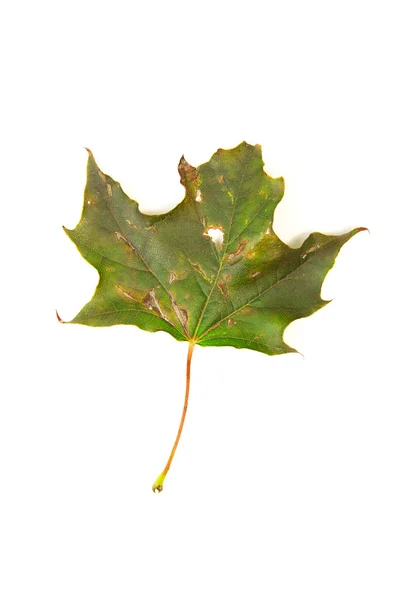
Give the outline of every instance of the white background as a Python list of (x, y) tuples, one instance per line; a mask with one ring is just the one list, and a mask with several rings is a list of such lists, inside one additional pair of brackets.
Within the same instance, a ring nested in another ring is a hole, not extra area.
[[(399, 600), (401, 592), (399, 329), (399, 246), (400, 164), (399, 21), (396, 2), (253, 2), (8, 2), (1, 17), (1, 239), (3, 376), (0, 412), (0, 595), (3, 600), (119, 600), (257, 598), (276, 600)], [(273, 357), (234, 348), (195, 348), (189, 412), (182, 440), (162, 495), (152, 495), (151, 485), (167, 459), (180, 417), (185, 384), (186, 347), (164, 333), (152, 334), (124, 326), (102, 329), (59, 325), (54, 309), (70, 320), (93, 293), (98, 277), (64, 234), (60, 226), (74, 227), (80, 216), (87, 157), (83, 145), (91, 148), (101, 169), (113, 176), (144, 211), (165, 212), (184, 197), (176, 167), (182, 152), (194, 166), (206, 161), (218, 147), (230, 148), (244, 140), (262, 145), (267, 173), (286, 179), (286, 195), (276, 211), (275, 230), (285, 242), (298, 246), (310, 231), (340, 233), (358, 225), (370, 227), (346, 244), (323, 287), (323, 296), (335, 300), (318, 314), (290, 325), (284, 339), (304, 354)]]

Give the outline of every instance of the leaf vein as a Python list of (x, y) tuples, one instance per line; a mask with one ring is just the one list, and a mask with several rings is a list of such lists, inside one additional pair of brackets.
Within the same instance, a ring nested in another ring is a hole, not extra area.
[(248, 165), (250, 161), (251, 155), (254, 151), (254, 147), (251, 147), (251, 150), (248, 155), (247, 160), (245, 164), (242, 177), (238, 187), (237, 191), (233, 205), (229, 227), (227, 234), (227, 238), (224, 249), (221, 256), (220, 265), (218, 270), (214, 281), (204, 306), (197, 325), (194, 334), (194, 338), (196, 338), (197, 331), (198, 331), (204, 316), (205, 312), (217, 283), (224, 261), (226, 255), (227, 249), (229, 242), (230, 234), (235, 213), (236, 206), (237, 202)]

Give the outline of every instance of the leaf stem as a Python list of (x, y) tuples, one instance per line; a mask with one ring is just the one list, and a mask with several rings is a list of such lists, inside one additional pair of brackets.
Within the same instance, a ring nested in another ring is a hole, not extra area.
[(164, 480), (169, 470), (175, 454), (182, 432), (188, 407), (188, 402), (190, 386), (191, 360), (195, 344), (190, 341), (189, 344), (187, 357), (186, 378), (186, 388), (184, 404), (180, 423), (175, 441), (166, 465), (164, 469), (155, 481), (152, 487), (153, 492), (160, 493), (163, 489)]

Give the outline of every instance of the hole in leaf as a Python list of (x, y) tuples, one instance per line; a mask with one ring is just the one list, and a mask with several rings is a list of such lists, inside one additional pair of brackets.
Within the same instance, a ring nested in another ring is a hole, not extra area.
[(207, 232), (206, 233), (212, 240), (216, 247), (217, 251), (221, 251), (223, 245), (224, 235), (224, 234), (221, 228), (209, 228)]

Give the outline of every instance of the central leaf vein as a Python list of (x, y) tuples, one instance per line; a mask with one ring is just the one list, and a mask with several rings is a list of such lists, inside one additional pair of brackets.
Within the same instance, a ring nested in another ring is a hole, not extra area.
[(198, 331), (211, 298), (217, 283), (226, 257), (227, 249), (230, 239), (231, 230), (235, 214), (236, 206), (247, 169), (251, 156), (254, 151), (254, 147), (252, 147), (248, 155), (247, 160), (244, 167), (242, 176), (234, 199), (229, 226), (224, 246), (222, 253), (218, 270), (209, 294), (207, 298), (196, 327), (193, 337), (195, 340)]

